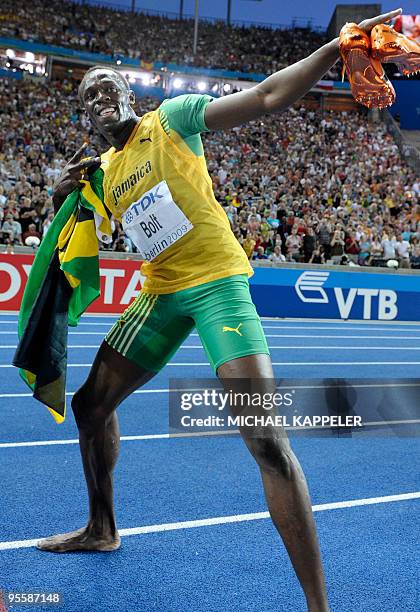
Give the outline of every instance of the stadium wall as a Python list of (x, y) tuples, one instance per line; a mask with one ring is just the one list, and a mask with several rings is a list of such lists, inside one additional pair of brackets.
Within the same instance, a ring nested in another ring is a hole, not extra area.
[[(412, 271), (391, 272), (386, 269), (351, 268), (339, 266), (283, 264), (279, 267), (255, 267), (255, 273), (250, 281), (251, 293), (260, 316), (356, 320), (399, 321), (420, 321), (420, 273)], [(131, 256), (104, 252), (100, 257), (101, 297), (92, 304), (88, 311), (92, 313), (121, 313), (139, 292), (144, 279), (141, 274), (141, 260)], [(4, 254), (0, 255), (0, 311), (18, 311), (26, 282), (34, 257), (33, 253)]]
[(400, 128), (408, 130), (420, 130), (420, 80), (393, 80), (392, 83), (396, 92), (396, 102), (388, 109), (394, 117), (398, 115), (400, 119)]
[(256, 268), (254, 277), (250, 280), (252, 296), (258, 312), (262, 316), (355, 320), (400, 321), (420, 321), (420, 274), (414, 273), (367, 271), (363, 269), (332, 266), (322, 266), (315, 268), (308, 266), (290, 267), (284, 265), (280, 268)]

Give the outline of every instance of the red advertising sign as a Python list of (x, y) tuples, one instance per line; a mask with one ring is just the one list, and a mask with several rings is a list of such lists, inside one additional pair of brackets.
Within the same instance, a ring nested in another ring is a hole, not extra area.
[[(100, 259), (101, 295), (89, 308), (87, 312), (96, 313), (121, 313), (140, 291), (143, 279), (140, 272), (141, 262), (137, 260), (113, 259)], [(24, 289), (34, 257), (32, 254), (4, 254), (0, 255), (0, 311), (19, 311)]]

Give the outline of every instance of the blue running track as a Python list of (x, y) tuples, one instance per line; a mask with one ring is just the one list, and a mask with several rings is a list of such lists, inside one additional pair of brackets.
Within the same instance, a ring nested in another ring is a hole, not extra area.
[[(65, 599), (63, 609), (69, 612), (146, 612), (154, 610), (172, 612), (305, 612), (304, 598), (282, 544), (267, 515), (258, 470), (238, 435), (168, 438), (168, 381), (170, 377), (203, 378), (213, 376), (198, 337), (192, 334), (170, 364), (143, 389), (127, 399), (119, 409), (122, 443), (116, 474), (116, 503), (119, 528), (123, 536), (121, 550), (105, 554), (77, 553), (61, 555), (42, 553), (33, 547), (38, 538), (79, 528), (86, 522), (87, 498), (77, 442), (77, 430), (70, 410), (63, 425), (56, 425), (47, 410), (34, 400), (10, 364), (17, 341), (17, 315), (0, 314), (0, 467), (2, 483), (0, 509), (0, 591), (60, 591)], [(373, 435), (342, 438), (296, 437), (291, 442), (309, 481), (324, 561), (332, 612), (398, 612), (419, 610), (418, 529), (420, 501), (420, 447), (418, 430), (400, 425), (386, 437)], [(420, 379), (420, 324), (263, 320), (277, 377), (298, 379), (347, 378)], [(84, 317), (79, 327), (70, 331), (67, 391), (72, 394), (84, 380), (97, 348), (113, 321), (111, 317)], [(9, 609), (30, 610), (34, 607), (17, 606)], [(54, 610), (51, 606), (37, 606), (38, 610)]]

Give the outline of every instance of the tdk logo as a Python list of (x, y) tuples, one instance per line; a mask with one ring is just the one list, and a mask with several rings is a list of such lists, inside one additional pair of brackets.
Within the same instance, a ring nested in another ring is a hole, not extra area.
[[(360, 303), (359, 298), (363, 301), (363, 319), (369, 320), (375, 318), (379, 320), (393, 320), (398, 316), (397, 295), (395, 291), (386, 289), (352, 288), (348, 289), (348, 292), (345, 298), (342, 288), (332, 287), (341, 319), (349, 319), (354, 305)], [(330, 272), (316, 271), (304, 271), (296, 281), (295, 288), (297, 294), (302, 302), (307, 303), (328, 304), (329, 300), (328, 296), (323, 286), (330, 276)], [(372, 310), (376, 310), (377, 316), (372, 316)]]
[(131, 211), (137, 216), (142, 212), (143, 212), (158, 200), (164, 197), (164, 195), (160, 194), (159, 191), (162, 186), (162, 182), (155, 187), (151, 190), (145, 194), (136, 202), (130, 207), (130, 211)]

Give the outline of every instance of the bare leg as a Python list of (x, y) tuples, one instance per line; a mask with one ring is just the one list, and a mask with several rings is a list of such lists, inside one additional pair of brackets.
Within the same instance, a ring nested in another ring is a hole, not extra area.
[(119, 454), (119, 429), (117, 416), (115, 411), (118, 405), (137, 388), (152, 378), (154, 374), (140, 368), (122, 356), (104, 342), (98, 352), (86, 382), (73, 397), (72, 406), (79, 431), (79, 439), (83, 465), (89, 496), (89, 508), (90, 514), (87, 526), (73, 532), (62, 534), (40, 541), (37, 546), (41, 550), (53, 552), (66, 552), (80, 550), (111, 551), (120, 547), (120, 538), (117, 531), (113, 499), (113, 470)]
[[(282, 538), (306, 597), (309, 612), (329, 612), (328, 601), (317, 535), (306, 481), (298, 460), (292, 451), (284, 430), (274, 429), (257, 438), (250, 428), (241, 428), (241, 434), (248, 448), (258, 464), (261, 472), (266, 499), (271, 517)], [(273, 382), (274, 377), (269, 356), (261, 354), (235, 359), (219, 367), (218, 376), (225, 384), (226, 388), (233, 389), (235, 383), (231, 379), (259, 379), (258, 388), (259, 393), (273, 393)], [(243, 386), (238, 380), (238, 391), (244, 391)], [(233, 409), (234, 413), (238, 414), (242, 411)], [(267, 414), (264, 409), (261, 413)]]

